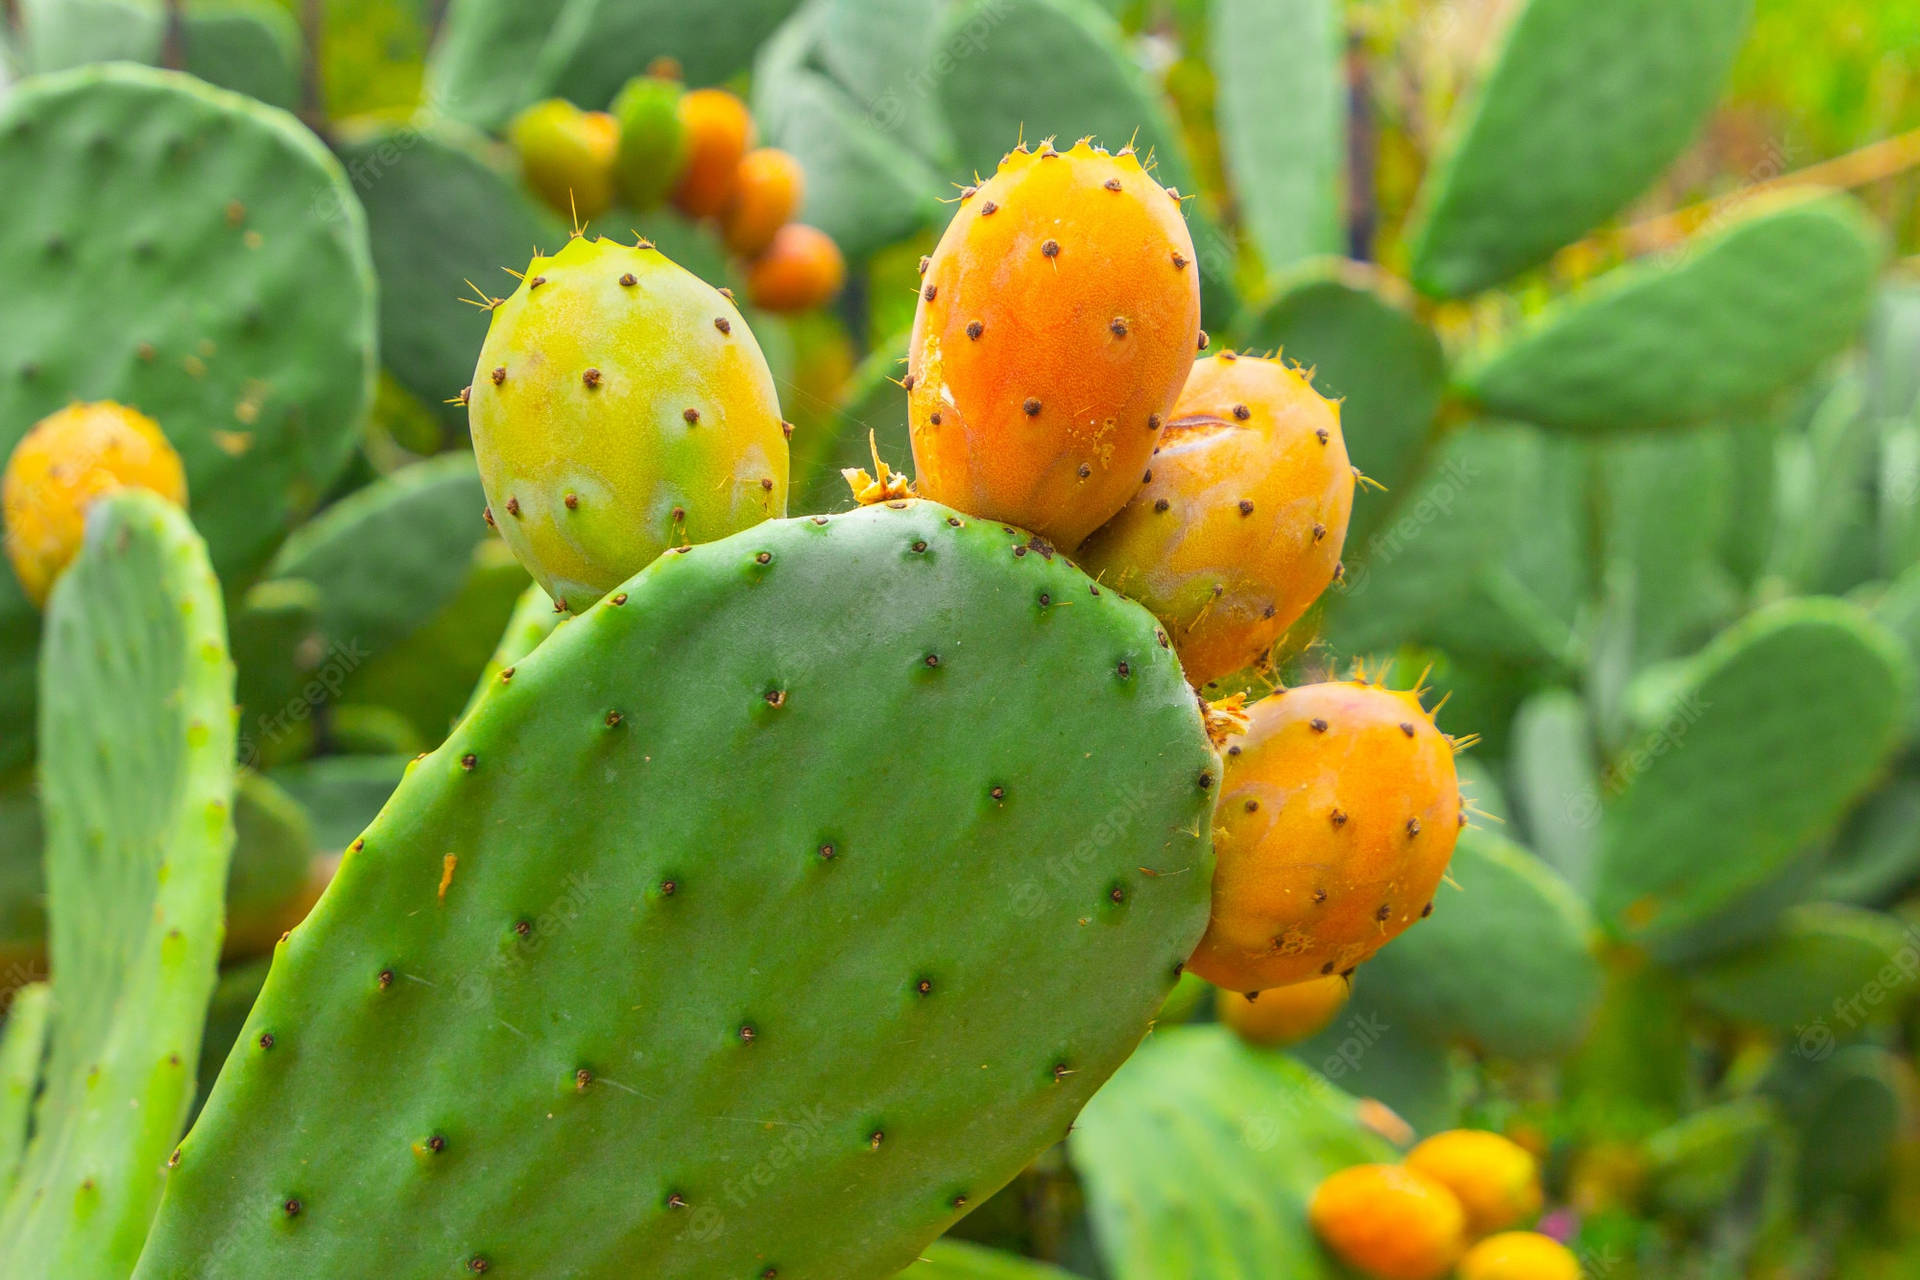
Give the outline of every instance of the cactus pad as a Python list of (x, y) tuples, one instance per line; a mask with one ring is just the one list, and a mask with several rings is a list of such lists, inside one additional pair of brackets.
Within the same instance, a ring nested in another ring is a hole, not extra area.
[(1425, 211), (1412, 232), (1413, 276), (1424, 290), (1457, 297), (1485, 288), (1537, 263), (1624, 206), (1648, 186), (1689, 141), (1718, 95), (1743, 33), (1753, 0), (1531, 0), (1520, 7), (1475, 102), (1461, 110), (1464, 129), (1429, 179)]
[(1799, 380), (1858, 336), (1867, 319), (1884, 250), (1883, 234), (1851, 198), (1802, 192), (1753, 202), (1731, 224), (1700, 236), (1684, 257), (1634, 263), (1605, 277), (1591, 289), (1545, 311), (1505, 345), (1484, 356), (1462, 374), (1468, 390), (1493, 414), (1570, 430), (1634, 429), (1688, 423), (1752, 405)]
[(46, 825), (51, 971), (57, 1009), (36, 1128), (13, 1190), (0, 1210), (0, 1273), (21, 1279), (104, 1280), (129, 1274), (162, 1189), (163, 1167), (193, 1097), (199, 1038), (221, 944), (222, 893), (233, 836), (233, 675), (225, 644), (221, 598), (203, 546), (181, 512), (151, 494), (134, 491), (103, 499), (89, 515), (87, 543), (50, 598), (43, 666), (41, 789)]
[(1283, 1276), (1293, 1280), (1333, 1280), (1341, 1273), (1316, 1244), (1306, 1224), (1306, 1205), (1319, 1180), (1343, 1166), (1392, 1157), (1388, 1145), (1359, 1125), (1355, 1100), (1287, 1058), (1242, 1046), (1224, 1026), (1161, 1030), (1087, 1107), (1068, 1146), (1070, 1156), (1085, 1186), (1094, 1233), (1114, 1280), (1216, 1280), (1228, 1276)]
[(49, 1033), (51, 990), (45, 983), (31, 983), (14, 992), (8, 1005), (4, 1027), (0, 1029), (0, 1199), (4, 1199), (10, 1189), (26, 1143), (31, 1104), (39, 1088), (44, 1055)]
[[(140, 1273), (149, 1280), (254, 1276), (279, 1268), (418, 1273), (737, 1275), (829, 1280), (887, 1276), (1051, 1142), (1144, 1033), (1207, 918), (1209, 813), (1219, 771), (1192, 694), (1145, 612), (1002, 528), (923, 501), (771, 523), (661, 559), (505, 671), (443, 747), (416, 763), (308, 919), (281, 948), (259, 1004), (183, 1151)], [(1005, 999), (1014, 973), (1028, 994)]]

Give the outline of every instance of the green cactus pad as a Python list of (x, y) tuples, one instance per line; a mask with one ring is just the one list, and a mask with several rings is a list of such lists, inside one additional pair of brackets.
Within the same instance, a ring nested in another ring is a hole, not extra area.
[(266, 0), (188, 0), (183, 18), (181, 43), (184, 51), (184, 69), (200, 79), (282, 109), (293, 111), (299, 106), (303, 44), (300, 26), (285, 6)]
[(504, 297), (513, 282), (501, 268), (522, 266), (531, 247), (556, 248), (568, 233), (563, 221), (533, 199), (519, 180), (516, 161), (483, 138), (448, 122), (424, 125), (349, 121), (339, 141), (341, 160), (366, 211), (374, 262), (380, 279), (380, 347), (383, 363), (400, 385), (431, 407), (445, 431), (464, 432), (465, 407), (451, 403), (473, 376), (473, 354), (487, 332), (489, 313), (473, 304), (484, 301), (474, 290)]
[(546, 95), (537, 78), (534, 56), (554, 22), (556, 5), (538, 0), (450, 0), (428, 59), (425, 74), (424, 99), (436, 113), (471, 126), (498, 132), (519, 110)]
[(843, 399), (830, 421), (796, 432), (792, 458), (794, 496), (791, 506), (804, 511), (830, 511), (848, 508), (854, 500), (842, 471), (848, 467), (872, 471), (871, 440), (889, 466), (910, 470), (912, 458), (908, 427), (908, 394), (899, 382), (905, 370), (908, 335), (901, 332), (894, 340), (876, 344), (850, 377)]
[[(1003, 155), (1022, 137), (1031, 146), (1055, 134), (1064, 146), (1087, 134), (1114, 150), (1130, 142), (1152, 162), (1155, 179), (1191, 197), (1198, 188), (1175, 122), (1151, 80), (1133, 56), (1116, 21), (1092, 0), (969, 0), (948, 10), (940, 50), (946, 70), (936, 83), (961, 167), (955, 177), (992, 174)], [(1224, 323), (1239, 310), (1232, 279), (1235, 259), (1232, 243), (1196, 199), (1183, 205), (1198, 257), (1204, 315)]]
[[(720, 21), (711, 12), (674, 0), (565, 0), (554, 18), (551, 3), (532, 5), (546, 15), (552, 28), (537, 58), (536, 80), (594, 107), (609, 103), (644, 60), (636, 57), (636, 50), (645, 50), (648, 57), (668, 56), (678, 62), (689, 86), (720, 84), (748, 68), (760, 46), (798, 6), (800, 0), (735, 0)], [(507, 0), (526, 8), (528, 0)], [(513, 50), (501, 50), (496, 53), (513, 57)]]
[(1412, 485), (1427, 455), (1444, 388), (1445, 360), (1438, 337), (1410, 311), (1405, 287), (1375, 268), (1342, 259), (1324, 259), (1299, 268), (1282, 283), (1273, 299), (1236, 327), (1246, 347), (1257, 350), (1276, 349), (1289, 361), (1313, 369), (1316, 390), (1341, 402), (1342, 433), (1354, 465), (1384, 489), (1357, 493), (1344, 553), (1351, 569), (1370, 556), (1372, 534), (1386, 525)]
[(8, 1005), (4, 1026), (0, 1028), (0, 1201), (8, 1195), (26, 1145), (30, 1110), (41, 1080), (41, 1070), (49, 1034), (52, 990), (44, 983), (30, 983), (14, 992)]
[(1304, 259), (1344, 248), (1341, 196), (1347, 153), (1347, 86), (1344, 65), (1346, 33), (1342, 6), (1329, 0), (1220, 0), (1210, 12), (1211, 61), (1217, 81), (1216, 112), (1223, 158), (1249, 237), (1271, 276)]
[(1828, 832), (1878, 772), (1895, 743), (1914, 683), (1912, 664), (1893, 639), (1855, 607), (1835, 601), (1804, 600), (1766, 608), (1726, 631), (1691, 661), (1670, 695), (1661, 723), (1636, 738), (1611, 764), (1614, 796), (1603, 812), (1595, 904), (1600, 916), (1626, 935), (1650, 942), (1675, 938), (1789, 871), (1804, 846)]
[(901, 1273), (901, 1280), (1071, 1280), (1071, 1273), (1015, 1255), (956, 1240), (939, 1240), (929, 1246), (918, 1261)]
[(518, 598), (475, 685), (470, 692), (463, 715), (472, 710), (499, 679), (503, 670), (517, 663), (548, 637), (569, 615), (555, 610), (552, 599), (536, 584), (527, 587)]
[(1287, 1058), (1245, 1047), (1223, 1026), (1163, 1029), (1088, 1105), (1069, 1143), (1069, 1154), (1085, 1188), (1093, 1231), (1113, 1280), (1218, 1280), (1226, 1276), (1283, 1276), (1293, 1280), (1335, 1280), (1341, 1273), (1319, 1248), (1307, 1223), (1306, 1205), (1316, 1185), (1336, 1168), (1394, 1158), (1390, 1146), (1358, 1125), (1355, 1100)]
[(1436, 895), (1433, 916), (1380, 953), (1361, 973), (1369, 992), (1426, 1035), (1503, 1057), (1540, 1058), (1562, 1054), (1579, 1042), (1598, 1000), (1601, 975), (1593, 944), (1596, 931), (1587, 909), (1573, 890), (1530, 852), (1491, 832), (1471, 827), (1462, 832), (1448, 873), (1458, 892), (1445, 887)]
[(1779, 1132), (1778, 1112), (1767, 1098), (1754, 1096), (1736, 1099), (1689, 1115), (1648, 1138), (1644, 1147), (1647, 1195), (1667, 1211), (1689, 1216), (1703, 1216), (1723, 1208), (1741, 1194), (1741, 1185), (1756, 1152)]
[(208, 1003), (205, 1028), (202, 1036), (198, 1075), (200, 1088), (195, 1103), (196, 1115), (240, 1033), (269, 971), (270, 958), (260, 957), (223, 970), (220, 974)]
[[(16, 194), (0, 232), (0, 265), (11, 285), (0, 297), (0, 332), (8, 335), (0, 365), (0, 453), (8, 452), (35, 420), (77, 398), (120, 400), (155, 418), (183, 458), (194, 519), (227, 586), (237, 589), (293, 524), (315, 505), (351, 455), (373, 386), (373, 286), (361, 212), (338, 166), (318, 140), (290, 116), (176, 74), (117, 64), (50, 76), (19, 87), (0, 107), (0, 188)], [(11, 573), (0, 577), (0, 666), (13, 672), (0, 686), (0, 723), (30, 722), (30, 687), (18, 671), (30, 653), (37, 624)], [(31, 748), (30, 733), (0, 733), (0, 769)]]
[(1355, 976), (1353, 994), (1335, 1022), (1317, 1035), (1286, 1050), (1288, 1055), (1349, 1095), (1383, 1103), (1420, 1133), (1430, 1134), (1457, 1127), (1471, 1081), (1455, 1060), (1460, 1053), (1446, 1042), (1427, 1035), (1378, 998), (1378, 985), (1362, 973)]
[(1850, 1026), (1889, 1021), (1901, 1011), (1893, 994), (1910, 981), (1911, 954), (1903, 970), (1901, 953), (1910, 941), (1898, 920), (1857, 907), (1825, 903), (1801, 906), (1786, 911), (1772, 937), (1694, 967), (1687, 976), (1690, 995), (1708, 1011), (1734, 1021), (1791, 1033), (1822, 1018), (1847, 1017)]
[(1424, 207), (1411, 234), (1414, 279), (1422, 289), (1439, 296), (1464, 296), (1534, 266), (1623, 207), (1649, 185), (1691, 139), (1718, 95), (1746, 26), (1752, 0), (1530, 0), (1520, 8), (1474, 101), (1459, 112), (1463, 125), (1422, 192)]
[(279, 1268), (604, 1276), (778, 1273), (793, 1280), (887, 1276), (1046, 1146), (1143, 1035), (1209, 914), (1211, 782), (1219, 767), (1178, 667), (1147, 614), (1006, 530), (925, 501), (774, 522), (659, 560), (515, 664), (441, 749), (419, 760), (280, 955), (240, 1044), (186, 1142), (139, 1274), (149, 1280), (257, 1275)]
[(225, 644), (221, 597), (203, 545), (181, 512), (150, 493), (132, 491), (100, 501), (89, 513), (86, 546), (52, 592), (42, 666), (40, 794), (46, 818), (51, 971), (57, 1011), (33, 1139), (0, 1215), (0, 1274), (27, 1280), (104, 1280), (129, 1274), (162, 1189), (164, 1166), (194, 1094), (193, 1066), (221, 943), (222, 894), (233, 837), (233, 672)]
[(1804, 1201), (1812, 1205), (1836, 1197), (1859, 1196), (1883, 1187), (1892, 1165), (1898, 1133), (1910, 1116), (1911, 1066), (1890, 1051), (1873, 1045), (1852, 1045), (1833, 1053), (1829, 1039), (1815, 1059), (1818, 1065), (1792, 1108), (1799, 1132), (1798, 1188)]
[(1754, 404), (1795, 383), (1857, 337), (1867, 316), (1884, 250), (1883, 233), (1851, 197), (1794, 193), (1750, 202), (1732, 223), (1698, 237), (1691, 251), (1673, 260), (1646, 260), (1618, 269), (1590, 289), (1548, 309), (1462, 374), (1465, 387), (1491, 413), (1578, 432), (1646, 428), (1693, 422)]

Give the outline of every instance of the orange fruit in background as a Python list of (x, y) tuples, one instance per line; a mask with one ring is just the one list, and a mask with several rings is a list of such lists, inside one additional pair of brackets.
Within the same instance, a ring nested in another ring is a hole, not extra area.
[(177, 505), (186, 505), (186, 480), (181, 460), (156, 423), (137, 410), (109, 401), (73, 404), (37, 422), (15, 446), (0, 482), (0, 506), (4, 511), (6, 553), (28, 597), (43, 606), (54, 582), (78, 552), (84, 539), (86, 509), (100, 496), (128, 488), (149, 489)]
[(672, 194), (673, 205), (692, 217), (717, 217), (723, 213), (733, 195), (739, 167), (753, 141), (754, 125), (745, 103), (727, 90), (707, 88), (690, 91), (679, 100), (678, 111), (687, 133), (686, 163)]
[(1429, 1137), (1407, 1155), (1406, 1165), (1449, 1187), (1460, 1200), (1467, 1213), (1469, 1234), (1480, 1236), (1505, 1229), (1538, 1216), (1543, 1200), (1538, 1163), (1531, 1153), (1500, 1134), (1476, 1130), (1456, 1130)]
[(1563, 1245), (1545, 1236), (1530, 1232), (1512, 1232), (1490, 1237), (1474, 1246), (1461, 1261), (1458, 1280), (1579, 1280), (1583, 1272), (1575, 1255)]
[(1257, 999), (1239, 992), (1217, 991), (1216, 1006), (1221, 1021), (1248, 1043), (1265, 1047), (1281, 1047), (1307, 1039), (1327, 1027), (1337, 1016), (1351, 993), (1348, 979), (1334, 975), (1257, 993)]
[(766, 251), (747, 265), (748, 295), (755, 306), (777, 313), (805, 310), (831, 301), (839, 292), (845, 280), (845, 261), (837, 245), (824, 232), (804, 224), (789, 223), (780, 228)]
[(1465, 1214), (1458, 1200), (1445, 1186), (1400, 1165), (1358, 1165), (1333, 1173), (1315, 1191), (1308, 1210), (1314, 1230), (1329, 1250), (1345, 1263), (1379, 1280), (1441, 1280), (1465, 1251)]
[(1214, 825), (1216, 860), (1211, 919), (1205, 936), (1187, 964), (1196, 974), (1228, 990), (1257, 991), (1349, 972), (1425, 915), (1452, 855), (1462, 808), (1451, 742), (1437, 729), (1415, 694), (1357, 682), (1301, 685), (1271, 694), (1247, 708), (1247, 732), (1229, 740)]
[(619, 144), (619, 123), (606, 112), (585, 112), (563, 99), (549, 99), (526, 108), (508, 126), (508, 139), (518, 155), (526, 181), (543, 202), (561, 214), (585, 220), (597, 217), (612, 205), (614, 196), (614, 163)]
[(746, 258), (756, 257), (770, 245), (778, 231), (796, 214), (804, 198), (804, 173), (796, 158), (776, 148), (760, 148), (746, 153), (738, 166), (733, 196), (722, 216), (722, 235), (729, 249)]

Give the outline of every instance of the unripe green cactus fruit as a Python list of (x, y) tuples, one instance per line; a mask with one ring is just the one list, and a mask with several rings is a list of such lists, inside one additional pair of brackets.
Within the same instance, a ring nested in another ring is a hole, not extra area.
[(713, 540), (785, 512), (788, 470), (786, 437), (770, 369), (744, 319), (728, 297), (678, 266), (644, 241), (636, 247), (576, 237), (555, 256), (534, 258), (519, 288), (495, 312), (469, 395), (470, 426), (492, 519), (522, 562), (556, 601), (577, 612), (672, 547)]
[(686, 128), (677, 111), (684, 88), (678, 81), (659, 76), (643, 75), (629, 81), (608, 110), (620, 127), (614, 170), (615, 189), (626, 207), (643, 212), (659, 204), (677, 181), (685, 164), (689, 148)]
[(1004, 528), (926, 501), (896, 501), (837, 516), (778, 521), (661, 559), (503, 671), (445, 745), (415, 764), (306, 922), (292, 932), (179, 1160), (138, 1274), (144, 1280), (313, 1275), (753, 1278), (863, 1280), (889, 1276), (1042, 1151), (1142, 1038), (1208, 916), (1210, 812), (1221, 768), (1177, 663), (1147, 612)]

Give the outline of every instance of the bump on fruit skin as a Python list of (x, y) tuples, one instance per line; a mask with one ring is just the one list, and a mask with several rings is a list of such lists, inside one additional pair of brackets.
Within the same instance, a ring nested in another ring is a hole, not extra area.
[(1323, 1243), (1343, 1261), (1377, 1280), (1441, 1280), (1465, 1250), (1464, 1214), (1456, 1198), (1444, 1186), (1400, 1165), (1356, 1165), (1336, 1172), (1322, 1182), (1309, 1204), (1310, 1221)]
[(754, 258), (768, 248), (781, 228), (794, 216), (804, 199), (805, 175), (797, 159), (779, 148), (763, 147), (746, 153), (738, 167), (734, 191), (721, 220), (722, 235), (729, 249), (746, 258)]
[(1210, 929), (1188, 964), (1197, 974), (1228, 990), (1257, 991), (1350, 971), (1422, 916), (1451, 859), (1462, 808), (1452, 743), (1436, 727), (1415, 693), (1353, 681), (1300, 686), (1272, 694), (1248, 708), (1249, 728), (1229, 744), (1215, 820), (1217, 862)]
[(687, 131), (679, 116), (678, 105), (684, 90), (678, 81), (661, 76), (643, 75), (630, 79), (608, 109), (619, 129), (614, 169), (615, 188), (624, 206), (643, 213), (659, 204), (678, 180), (685, 165), (689, 148)]
[(679, 99), (678, 114), (687, 136), (686, 161), (672, 192), (673, 204), (690, 217), (717, 217), (724, 212), (733, 193), (739, 165), (754, 140), (754, 126), (746, 105), (731, 92), (710, 88), (690, 91)]
[(924, 275), (909, 351), (911, 435), (920, 491), (968, 511), (1028, 528), (1066, 550), (1074, 547), (1132, 498), (1188, 374), (1199, 337), (1200, 297), (1193, 245), (1177, 201), (1148, 174), (1131, 150), (1112, 155), (1084, 140), (1062, 153), (1049, 144), (1008, 154), (992, 177), (962, 197)]
[(789, 457), (772, 375), (746, 321), (726, 297), (652, 248), (575, 237), (553, 258), (534, 258), (519, 289), (495, 311), (480, 357), (468, 408), (475, 452), (496, 526), (518, 557), (554, 599), (577, 613), (671, 547), (713, 540), (785, 512)]
[(1263, 1047), (1282, 1047), (1304, 1041), (1327, 1027), (1338, 1016), (1351, 994), (1350, 980), (1337, 974), (1262, 992), (1255, 998), (1243, 993), (1219, 990), (1215, 999), (1219, 1019), (1247, 1043)]
[(1316, 393), (1305, 375), (1275, 359), (1229, 353), (1196, 361), (1139, 491), (1122, 511), (1090, 537), (1078, 558), (1088, 571), (1150, 608), (1165, 624), (1192, 682), (1198, 687), (1258, 662), (1333, 581), (1351, 515), (1355, 478), (1340, 429), (1339, 406)]
[(1406, 1164), (1445, 1185), (1459, 1198), (1467, 1214), (1469, 1234), (1478, 1238), (1532, 1220), (1540, 1211), (1543, 1198), (1537, 1161), (1531, 1153), (1500, 1134), (1476, 1130), (1454, 1130), (1426, 1138), (1407, 1155)]
[(1511, 1232), (1490, 1237), (1476, 1244), (1462, 1259), (1458, 1274), (1459, 1280), (1581, 1280), (1582, 1272), (1578, 1259), (1563, 1245), (1546, 1236), (1531, 1232)]
[(619, 127), (611, 115), (599, 112), (585, 112), (563, 99), (548, 99), (524, 109), (508, 127), (508, 138), (520, 159), (525, 179), (537, 195), (554, 210), (584, 220), (599, 216), (613, 205), (613, 170), (619, 143)]
[(845, 261), (836, 243), (824, 232), (805, 224), (789, 223), (779, 228), (765, 252), (747, 266), (748, 295), (755, 306), (777, 314), (798, 312), (830, 302), (839, 292), (845, 280)]
[(0, 484), (7, 554), (27, 596), (37, 605), (44, 605), (53, 583), (78, 552), (84, 538), (86, 510), (99, 496), (127, 488), (146, 489), (183, 508), (187, 499), (183, 462), (152, 418), (112, 401), (71, 404), (36, 423), (13, 449)]

